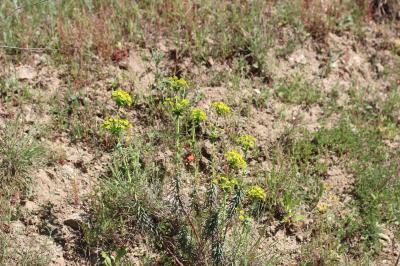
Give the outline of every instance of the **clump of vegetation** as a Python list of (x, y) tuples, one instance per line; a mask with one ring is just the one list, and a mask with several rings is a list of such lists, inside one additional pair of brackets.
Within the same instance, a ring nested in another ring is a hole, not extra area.
[(229, 178), (228, 176), (224, 175), (219, 175), (217, 178), (213, 179), (213, 183), (217, 185), (223, 190), (228, 192), (233, 190), (235, 187), (235, 186), (239, 185), (238, 180), (235, 178)]
[(223, 116), (230, 113), (231, 111), (230, 107), (227, 104), (223, 102), (214, 102), (212, 105), (216, 112), (219, 116)]
[(276, 92), (278, 97), (282, 100), (289, 103), (302, 104), (310, 105), (315, 103), (319, 100), (321, 96), (321, 92), (315, 86), (315, 85), (308, 81), (306, 81), (299, 75), (297, 75), (284, 82), (278, 82), (274, 84), (274, 88)]
[(247, 151), (256, 147), (256, 138), (250, 135), (243, 135), (239, 137), (238, 137), (236, 141), (238, 145), (242, 146), (240, 147), (244, 150), (245, 154)]
[(2, 186), (2, 190), (0, 193), (0, 203), (1, 207), (0, 214), (0, 228), (5, 224), (19, 217), (19, 209), (18, 202), (12, 201), (16, 194), (23, 200), (29, 196), (31, 182), (33, 177), (32, 170), (36, 166), (40, 166), (44, 161), (45, 150), (42, 144), (36, 139), (34, 132), (26, 133), (23, 128), (23, 123), (19, 121), (6, 123), (4, 131), (0, 133), (0, 183)]
[(0, 143), (0, 169), (1, 173), (0, 182), (4, 184), (11, 183), (17, 184), (20, 183), (22, 184), (29, 183), (29, 179), (28, 179), (31, 167), (38, 163), (38, 159), (42, 157), (44, 153), (44, 147), (31, 135), (24, 133), (21, 123), (16, 122), (6, 124), (6, 130), (1, 134)]
[(254, 200), (258, 200), (262, 201), (265, 200), (266, 196), (266, 192), (261, 187), (257, 186), (251, 186), (247, 191), (248, 194), (250, 198)]
[(188, 83), (183, 77), (179, 78), (176, 76), (172, 76), (174, 77), (169, 77), (166, 82), (167, 82), (169, 86), (174, 92), (178, 93), (185, 94), (185, 93), (189, 86), (188, 87)]
[[(190, 161), (194, 168), (194, 172), (187, 172), (182, 162), (183, 146), (187, 142), (191, 143), (195, 158), (201, 155), (197, 146), (202, 137), (196, 139), (195, 130), (202, 123), (206, 123), (208, 116), (204, 110), (196, 107), (189, 112), (191, 100), (182, 97), (183, 91), (176, 88), (175, 79), (170, 79), (171, 92), (175, 96), (166, 98), (162, 104), (170, 113), (175, 123), (175, 145), (174, 168), (177, 174), (172, 176), (170, 180), (163, 184), (166, 188), (161, 191), (173, 190), (173, 196), (170, 200), (164, 195), (157, 192), (158, 186), (152, 183), (151, 175), (154, 170), (149, 166), (145, 166), (140, 163), (140, 158), (144, 155), (142, 145), (135, 142), (128, 143), (116, 150), (110, 168), (109, 181), (104, 184), (105, 188), (100, 188), (101, 193), (93, 198), (91, 215), (92, 220), (85, 231), (86, 241), (89, 247), (101, 244), (102, 248), (108, 250), (116, 248), (118, 241), (123, 241), (130, 237), (128, 227), (135, 231), (142, 231), (143, 237), (148, 237), (156, 244), (155, 248), (163, 251), (171, 259), (178, 263), (197, 263), (192, 258), (196, 258), (203, 263), (225, 264), (232, 261), (239, 261), (244, 258), (228, 257), (228, 232), (235, 230), (234, 237), (242, 238), (239, 236), (247, 231), (245, 238), (249, 238), (248, 233), (251, 218), (241, 213), (243, 219), (238, 219), (240, 206), (244, 211), (244, 201), (246, 186), (244, 181), (245, 173), (241, 173), (248, 165), (242, 154), (234, 150), (227, 151), (224, 156), (226, 161), (218, 162), (222, 166), (227, 163), (229, 167), (226, 172), (221, 171), (216, 168), (211, 171), (216, 175), (209, 181), (199, 169), (199, 161), (194, 158)], [(261, 188), (254, 186), (248, 188), (250, 198), (265, 199), (265, 193)], [(242, 149), (255, 148), (255, 138), (245, 135), (241, 140)], [(194, 185), (190, 194), (183, 193), (184, 174), (190, 177), (189, 181)], [(222, 108), (221, 116), (231, 111), (224, 103), (216, 105)], [(200, 188), (206, 182), (210, 190), (206, 193), (200, 193)], [(118, 212), (120, 217), (119, 223), (108, 224)], [(191, 134), (181, 129), (186, 126), (192, 129)], [(112, 240), (109, 245), (103, 245), (106, 238)], [(248, 228), (242, 232), (236, 228), (243, 226)], [(127, 158), (126, 163), (120, 164), (121, 158)], [(128, 202), (120, 202), (130, 197)], [(147, 192), (143, 191), (143, 186), (147, 188)], [(176, 216), (176, 211), (182, 215)], [(199, 213), (200, 208), (205, 211)], [(188, 86), (183, 86), (186, 91)], [(240, 172), (240, 176), (235, 175)]]
[(234, 150), (233, 150), (226, 152), (224, 155), (230, 167), (235, 170), (245, 169), (247, 168), (247, 164), (242, 155), (236, 151)]
[(102, 125), (102, 129), (103, 128), (110, 131), (113, 134), (118, 136), (119, 135), (125, 130), (131, 127), (133, 127), (132, 126), (127, 119), (108, 117), (110, 118), (106, 118)]
[(189, 107), (190, 102), (189, 100), (185, 98), (181, 98), (180, 96), (176, 96), (172, 98), (168, 98), (164, 101), (164, 105), (168, 108), (168, 110), (172, 112), (173, 115), (177, 118), (182, 116), (184, 111)]
[[(174, 145), (170, 147), (174, 150), (173, 163), (174, 175), (160, 183), (154, 181), (155, 169), (152, 164), (142, 164), (141, 159), (149, 150), (150, 142), (146, 145), (137, 141), (123, 144), (114, 153), (107, 180), (99, 189), (100, 193), (92, 199), (91, 220), (84, 232), (88, 247), (99, 247), (103, 250), (112, 251), (132, 237), (133, 232), (139, 232), (154, 244), (155, 251), (164, 255), (157, 258), (157, 262), (174, 261), (178, 263), (196, 263), (191, 259), (195, 257), (204, 264), (211, 263), (217, 265), (252, 261), (255, 250), (250, 248), (251, 238), (258, 243), (251, 233), (260, 234), (254, 226), (261, 217), (276, 218), (287, 227), (292, 228), (305, 219), (300, 207), (306, 206), (317, 209), (320, 215), (329, 215), (329, 206), (320, 200), (324, 193), (323, 178), (326, 174), (328, 165), (323, 161), (329, 153), (350, 161), (347, 165), (359, 178), (354, 190), (358, 198), (351, 204), (358, 209), (357, 219), (365, 220), (365, 225), (354, 225), (352, 230), (339, 233), (331, 237), (344, 244), (351, 239), (360, 243), (373, 243), (378, 235), (377, 224), (383, 221), (375, 215), (362, 216), (366, 205), (371, 210), (380, 210), (375, 201), (370, 201), (365, 191), (364, 180), (370, 184), (374, 182), (369, 179), (370, 175), (357, 166), (367, 163), (368, 159), (364, 160), (358, 147), (376, 147), (379, 151), (383, 147), (375, 137), (363, 130), (352, 130), (345, 120), (334, 127), (311, 133), (304, 132), (299, 136), (289, 131), (286, 138), (278, 141), (272, 149), (273, 167), (265, 179), (255, 177), (254, 166), (248, 163), (250, 150), (255, 150), (258, 140), (250, 134), (244, 134), (232, 139), (234, 143), (227, 143), (208, 134), (203, 134), (195, 129), (214, 127), (221, 123), (226, 127), (230, 126), (226, 115), (232, 111), (225, 103), (218, 102), (211, 105), (219, 120), (210, 122), (206, 111), (198, 107), (190, 107), (196, 101), (186, 95), (189, 87), (175, 84), (176, 78), (167, 80), (170, 87), (163, 87), (163, 93), (170, 96), (158, 104), (170, 113), (175, 126)], [(211, 179), (201, 169), (200, 160), (203, 141), (210, 137), (214, 150), (210, 159), (213, 163), (210, 167)], [(392, 197), (386, 198), (390, 193), (373, 191), (375, 196), (388, 202), (386, 211), (393, 214), (390, 219), (396, 219)], [(332, 221), (337, 226), (348, 222), (345, 218)], [(214, 152), (217, 148), (228, 150), (222, 156)], [(185, 183), (191, 184), (190, 193), (184, 191)], [(364, 242), (358, 237), (368, 235), (371, 239)], [(189, 156), (184, 158), (185, 149), (190, 149)], [(165, 197), (166, 191), (172, 191), (172, 197)], [(121, 217), (118, 222), (111, 222), (115, 216)], [(237, 145), (246, 156), (232, 147)], [(234, 246), (235, 241), (241, 243), (240, 247)], [(234, 252), (240, 252), (242, 257), (238, 257)], [(395, 172), (387, 173), (390, 177)], [(372, 158), (379, 159), (371, 153)], [(190, 166), (185, 165), (185, 159)], [(225, 134), (224, 130), (218, 134)]]
[(207, 115), (202, 109), (198, 108), (193, 108), (190, 115), (190, 119), (193, 123), (197, 124), (203, 122), (205, 122), (207, 119), (208, 118)]
[(132, 102), (132, 99), (128, 92), (125, 91), (121, 89), (118, 89), (112, 92), (112, 98), (116, 103), (118, 107), (129, 106), (131, 106)]
[(120, 117), (123, 115), (125, 116), (120, 108), (130, 106), (132, 103), (132, 99), (130, 95), (125, 91), (121, 89), (113, 91), (111, 95), (111, 99), (114, 100), (118, 108), (116, 117), (107, 117), (101, 126), (101, 128), (105, 130), (110, 133), (112, 138), (111, 141), (113, 142), (118, 141), (119, 144), (122, 139), (122, 133), (126, 131), (131, 128), (132, 128), (132, 124), (130, 123), (128, 119)]

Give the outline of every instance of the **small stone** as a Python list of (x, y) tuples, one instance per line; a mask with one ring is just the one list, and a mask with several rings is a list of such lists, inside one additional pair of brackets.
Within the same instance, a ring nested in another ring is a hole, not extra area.
[(37, 54), (35, 54), (34, 57), (34, 64), (37, 66), (42, 65), (40, 64), (46, 63), (46, 62), (48, 59), (46, 54), (41, 55)]
[(379, 237), (380, 239), (385, 241), (390, 242), (390, 237), (383, 233), (379, 233)]
[(207, 141), (204, 141), (203, 148), (202, 146), (201, 152), (204, 157), (208, 159), (210, 159), (213, 153), (213, 145), (209, 140), (205, 140)]
[(201, 170), (206, 171), (210, 166), (210, 161), (208, 159), (203, 156), (201, 156), (199, 164), (200, 164), (200, 168)]
[(29, 225), (36, 225), (40, 224), (40, 220), (38, 216), (31, 216), (33, 217), (28, 217), (26, 220), (26, 224)]
[(24, 65), (26, 66), (21, 66), (17, 68), (16, 72), (16, 76), (18, 80), (22, 81), (23, 80), (33, 80), (37, 75), (34, 69), (30, 66)]
[(64, 225), (68, 226), (73, 229), (75, 230), (79, 230), (81, 227), (81, 226), (85, 221), (85, 213), (81, 212), (79, 213), (75, 213), (68, 217), (68, 218), (63, 221)]
[(125, 60), (121, 61), (118, 63), (119, 68), (125, 70), (127, 70), (129, 65), (128, 66), (128, 62)]
[(209, 57), (207, 61), (208, 66), (210, 66), (210, 67), (214, 65), (214, 61), (212, 57)]
[(173, 158), (173, 154), (170, 150), (166, 150), (164, 151), (159, 151), (155, 157), (154, 158), (155, 162), (160, 163), (166, 163), (164, 162), (171, 160), (169, 159)]
[(300, 234), (296, 235), (296, 240), (299, 242), (303, 242), (304, 240), (304, 235)]
[(381, 233), (379, 235), (379, 241), (383, 246), (384, 247), (385, 247), (389, 246), (391, 241), (390, 242), (390, 237), (385, 234)]
[(374, 66), (376, 66), (376, 71), (380, 74), (382, 74), (383, 73), (385, 69), (383, 65), (379, 63), (378, 63)]
[(25, 225), (20, 221), (14, 221), (9, 224), (9, 228), (10, 232), (14, 233), (15, 234), (22, 234), (25, 230)]
[(32, 214), (37, 213), (38, 213), (39, 209), (40, 209), (38, 205), (35, 202), (31, 201), (26, 201), (24, 207), (26, 211)]

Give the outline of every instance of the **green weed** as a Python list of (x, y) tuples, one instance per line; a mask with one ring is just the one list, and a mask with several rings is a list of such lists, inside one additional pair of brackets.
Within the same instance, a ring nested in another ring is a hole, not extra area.
[(27, 134), (23, 131), (22, 124), (17, 122), (13, 123), (9, 122), (6, 126), (5, 131), (1, 134), (0, 143), (0, 167), (1, 175), (0, 182), (4, 184), (19, 184), (24, 188), (29, 182), (29, 173), (32, 166), (37, 165), (39, 159), (44, 153), (44, 148), (38, 141), (34, 139), (34, 136)]
[(273, 87), (277, 95), (282, 101), (290, 103), (303, 104), (309, 105), (317, 102), (322, 97), (321, 93), (315, 85), (308, 81), (306, 81), (299, 75), (292, 77), (289, 81), (283, 82), (279, 82), (275, 83)]

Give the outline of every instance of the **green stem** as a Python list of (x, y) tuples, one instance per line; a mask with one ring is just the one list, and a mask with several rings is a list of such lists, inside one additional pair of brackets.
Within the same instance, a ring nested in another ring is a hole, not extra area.
[[(176, 174), (175, 177), (175, 184), (176, 196), (178, 201), (178, 205), (181, 209), (185, 216), (187, 221), (191, 227), (194, 234), (197, 242), (200, 247), (201, 251), (203, 249), (203, 245), (201, 241), (200, 237), (192, 220), (189, 213), (186, 210), (180, 196), (180, 190), (179, 179)], [(180, 136), (180, 118), (179, 115), (176, 119), (176, 145), (177, 151), (176, 160), (177, 168), (180, 166), (181, 162), (181, 157)]]
[(176, 119), (176, 146), (177, 152), (176, 156), (177, 154), (176, 160), (177, 158), (177, 163), (178, 165), (181, 156), (180, 155), (180, 151), (181, 153), (180, 148), (180, 119), (179, 115)]
[(183, 206), (180, 195), (180, 178), (178, 177), (180, 165), (181, 158), (180, 153), (180, 118), (178, 115), (176, 118), (176, 137), (175, 135), (176, 141), (176, 156), (175, 160), (176, 168), (176, 173), (173, 178), (175, 191), (174, 190), (175, 195), (176, 205), (177, 210), (180, 206), (183, 210)]
[(195, 124), (192, 124), (192, 129), (191, 127), (192, 135), (192, 146), (194, 150), (195, 142), (196, 142), (195, 135), (196, 128)]
[(195, 124), (193, 124), (191, 129), (192, 133), (192, 149), (195, 156), (194, 157), (194, 166), (195, 170), (194, 174), (195, 184), (195, 188), (197, 188), (198, 178), (198, 166), (197, 162), (199, 157), (200, 156), (198, 150), (197, 152), (196, 141), (196, 128)]
[(225, 222), (226, 218), (226, 204), (227, 196), (225, 191), (224, 193), (222, 205), (222, 210), (221, 227), (221, 232), (224, 229), (226, 221)]

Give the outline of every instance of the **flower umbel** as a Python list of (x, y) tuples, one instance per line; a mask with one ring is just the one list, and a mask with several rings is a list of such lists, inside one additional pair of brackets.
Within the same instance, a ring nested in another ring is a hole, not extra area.
[(116, 118), (108, 117), (110, 118), (106, 118), (101, 127), (108, 130), (113, 134), (115, 135), (119, 135), (122, 131), (127, 129), (128, 128), (133, 127), (127, 119)]
[(247, 150), (251, 148), (254, 148), (256, 144), (256, 138), (250, 135), (244, 135), (237, 138), (236, 142), (245, 150)]
[(261, 200), (261, 201), (265, 200), (266, 196), (266, 193), (264, 189), (259, 186), (255, 185), (256, 186), (251, 186), (247, 191), (247, 193), (251, 199), (256, 200)]
[(207, 114), (202, 109), (198, 108), (193, 108), (190, 115), (190, 120), (194, 123), (198, 123), (196, 124), (203, 122), (207, 120)]
[(231, 110), (229, 106), (222, 102), (214, 102), (213, 104), (212, 102), (212, 107), (215, 109), (216, 113), (220, 116), (222, 116), (231, 112)]
[(245, 210), (241, 209), (240, 211), (239, 209), (239, 219), (243, 224), (247, 225), (247, 224), (251, 223), (252, 220), (250, 216), (246, 215)]
[(185, 110), (186, 110), (190, 103), (190, 102), (188, 99), (179, 97), (180, 96), (176, 96), (172, 98), (168, 98), (164, 101), (164, 105), (177, 117), (181, 116)]
[(228, 178), (230, 177), (223, 175), (221, 175), (211, 181), (217, 185), (223, 190), (226, 192), (230, 192), (237, 184), (238, 186), (238, 180), (235, 178)]
[(319, 202), (316, 207), (317, 207), (318, 211), (322, 213), (324, 213), (328, 210), (329, 206), (328, 204), (323, 202)]
[(224, 154), (225, 157), (230, 167), (237, 170), (241, 169), (245, 169), (247, 168), (247, 164), (242, 155), (236, 151), (235, 150), (231, 150)]
[(119, 106), (131, 106), (132, 102), (132, 99), (128, 92), (120, 88), (112, 92), (112, 98), (116, 103)]
[(186, 80), (183, 78), (178, 78), (177, 76), (173, 76), (168, 78), (168, 82), (173, 90), (176, 92), (183, 91), (181, 90), (186, 90), (188, 88), (188, 84)]

